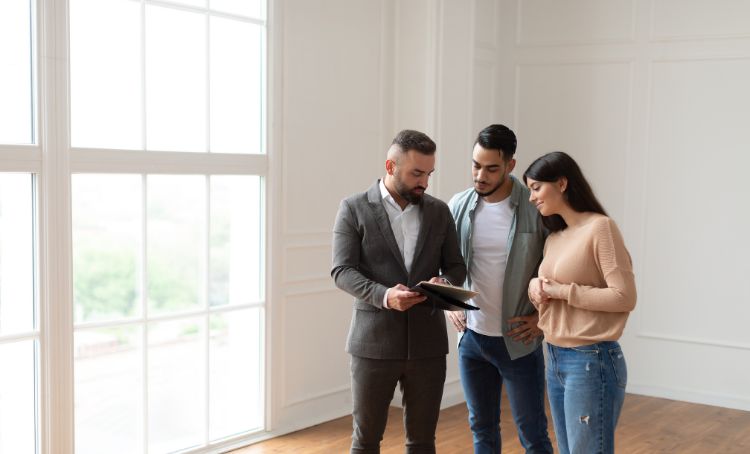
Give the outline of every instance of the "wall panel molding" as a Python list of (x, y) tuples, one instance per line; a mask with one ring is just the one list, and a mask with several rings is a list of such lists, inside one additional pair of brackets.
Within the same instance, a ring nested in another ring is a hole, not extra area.
[[(724, 14), (732, 8), (723, 8), (719, 1), (704, 2), (706, 7), (703, 12), (702, 16), (696, 25), (702, 26), (713, 23), (721, 23), (720, 31), (699, 31), (687, 33), (661, 33), (657, 31), (658, 25), (657, 23), (656, 0), (651, 0), (649, 6), (649, 22), (648, 26), (649, 34), (649, 41), (654, 42), (704, 41), (735, 39), (745, 39), (750, 38), (750, 23), (742, 11), (734, 11), (735, 14), (723, 17), (743, 23), (738, 27), (745, 30), (730, 32), (725, 31), (727, 27), (731, 28), (734, 24), (729, 25), (725, 22), (720, 20), (710, 20), (715, 18), (707, 18), (705, 14)], [(690, 18), (689, 14), (676, 15), (671, 11), (670, 18), (680, 17), (681, 19)], [(686, 7), (685, 2), (677, 1), (679, 2), (672, 2), (674, 6)], [(744, 13), (750, 13), (750, 7), (745, 3), (747, 9)], [(697, 2), (693, 2), (693, 6), (699, 6)], [(668, 2), (661, 1), (665, 6)], [(739, 2), (730, 2), (736, 4)]]
[(650, 339), (688, 344), (695, 344), (712, 347), (729, 348), (743, 350), (750, 350), (750, 344), (746, 343), (730, 342), (708, 339), (703, 339), (695, 337), (665, 335), (657, 333), (644, 331), (640, 331), (635, 336), (645, 339)]
[[(635, 0), (631, 0), (628, 15), (628, 21), (627, 32), (622, 36), (610, 38), (580, 39), (576, 38), (572, 38), (553, 40), (546, 39), (530, 40), (524, 40), (524, 4), (528, 10), (530, 1), (516, 0), (516, 30), (515, 45), (519, 48), (550, 47), (584, 46), (595, 45), (605, 46), (619, 44), (630, 44), (636, 42), (636, 21), (637, 3)], [(586, 2), (578, 1), (579, 5), (572, 5), (570, 0), (567, 2), (547, 2), (551, 4), (563, 5), (567, 8), (574, 9), (578, 7), (580, 11), (587, 11), (591, 9), (579, 3), (589, 3), (590, 6), (608, 7), (619, 4), (616, 2), (602, 2), (592, 1)], [(619, 15), (612, 15), (612, 17), (619, 17)], [(570, 27), (567, 29), (575, 29), (575, 27)]]

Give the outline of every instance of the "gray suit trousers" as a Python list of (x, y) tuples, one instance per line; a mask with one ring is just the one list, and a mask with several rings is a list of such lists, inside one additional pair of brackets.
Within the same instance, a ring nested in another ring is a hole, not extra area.
[(393, 397), (396, 385), (400, 384), (403, 397), (402, 401), (406, 436), (406, 454), (435, 454), (435, 433), (439, 415), (446, 372), (446, 357), (442, 355), (434, 358), (393, 360), (375, 359), (351, 356), (351, 369), (353, 400), (353, 429), (351, 453), (376, 454), (380, 452), (380, 444), (386, 427), (389, 405)]

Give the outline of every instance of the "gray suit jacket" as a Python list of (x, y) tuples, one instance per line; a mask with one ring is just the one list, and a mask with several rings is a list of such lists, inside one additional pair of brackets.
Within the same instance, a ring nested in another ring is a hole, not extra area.
[(382, 302), (387, 289), (401, 283), (409, 287), (435, 276), (444, 277), (455, 285), (462, 285), (466, 275), (466, 268), (459, 249), (453, 217), (445, 203), (425, 193), (421, 204), (422, 220), (410, 274), (407, 271), (383, 204), (378, 181), (367, 192), (354, 195), (341, 202), (335, 223), (333, 235), (333, 264), (331, 273), (337, 287), (356, 297), (346, 350), (352, 355), (376, 359), (413, 359), (435, 357), (449, 353), (444, 312), (434, 308), (427, 302), (419, 304), (404, 312), (382, 308)]

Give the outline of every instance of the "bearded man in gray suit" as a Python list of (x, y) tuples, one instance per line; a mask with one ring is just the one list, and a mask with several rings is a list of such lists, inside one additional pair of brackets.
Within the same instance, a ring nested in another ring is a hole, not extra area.
[(465, 264), (459, 250), (453, 217), (445, 203), (425, 193), (435, 162), (435, 143), (422, 132), (404, 130), (397, 135), (388, 151), (385, 163), (386, 175), (367, 190), (342, 201), (335, 222), (333, 240), (333, 265), (331, 273), (337, 287), (356, 297), (346, 350), (351, 356), (351, 374), (353, 398), (353, 429), (351, 453), (378, 453), (386, 424), (389, 404), (398, 383), (402, 391), (407, 453), (434, 453), (436, 428), (445, 379), (448, 344), (445, 321), (442, 311), (433, 307), (422, 294), (408, 290), (422, 280), (462, 285), (466, 275)]

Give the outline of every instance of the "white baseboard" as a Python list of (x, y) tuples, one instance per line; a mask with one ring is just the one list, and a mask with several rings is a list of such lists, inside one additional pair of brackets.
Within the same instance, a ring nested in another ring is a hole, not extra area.
[(676, 388), (671, 388), (638, 384), (628, 383), (627, 388), (628, 393), (694, 403), (721, 407), (745, 411), (750, 411), (750, 400), (746, 398), (716, 393), (708, 393)]

